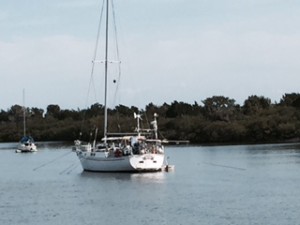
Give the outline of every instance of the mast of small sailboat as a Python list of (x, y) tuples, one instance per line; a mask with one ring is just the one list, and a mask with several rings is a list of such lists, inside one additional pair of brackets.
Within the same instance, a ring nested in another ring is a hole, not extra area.
[(22, 106), (23, 114), (23, 135), (25, 138), (26, 134), (26, 116), (25, 101), (25, 89), (23, 89), (23, 108)]
[(107, 143), (107, 84), (108, 66), (108, 22), (109, 16), (108, 18), (109, 6), (109, 0), (106, 0), (106, 29), (105, 46), (105, 85), (104, 102), (104, 136), (104, 140), (105, 146)]

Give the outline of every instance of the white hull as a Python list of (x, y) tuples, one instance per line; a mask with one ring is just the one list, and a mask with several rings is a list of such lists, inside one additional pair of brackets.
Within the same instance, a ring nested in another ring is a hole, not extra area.
[(23, 144), (21, 142), (18, 146), (18, 149), (17, 147), (16, 153), (29, 152), (36, 152), (37, 150), (37, 148), (35, 144), (34, 143), (28, 144)]
[(164, 154), (152, 154), (152, 153), (137, 155), (130, 155), (118, 157), (108, 157), (106, 152), (89, 152), (77, 151), (78, 158), (79, 158), (82, 166), (84, 170), (88, 171), (99, 172), (135, 172), (142, 171), (140, 172), (160, 171), (164, 164)]

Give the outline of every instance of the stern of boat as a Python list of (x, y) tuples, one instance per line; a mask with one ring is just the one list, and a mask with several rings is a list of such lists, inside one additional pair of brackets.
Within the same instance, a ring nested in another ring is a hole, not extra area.
[(133, 168), (134, 168), (138, 171), (160, 171), (162, 168), (164, 164), (164, 155), (162, 154), (153, 154), (150, 153), (150, 154), (137, 155), (133, 155), (130, 160), (130, 162)]

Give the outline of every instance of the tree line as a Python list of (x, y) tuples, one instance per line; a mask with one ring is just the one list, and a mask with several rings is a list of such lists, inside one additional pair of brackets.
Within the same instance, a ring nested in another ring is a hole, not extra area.
[[(300, 137), (300, 93), (288, 93), (283, 95), (278, 103), (272, 103), (270, 99), (262, 96), (253, 95), (248, 97), (242, 105), (236, 104), (236, 100), (222, 96), (214, 96), (204, 99), (199, 105), (196, 101), (192, 104), (174, 101), (170, 104), (165, 103), (159, 106), (152, 103), (147, 104), (144, 109), (140, 109), (134, 106), (129, 107), (124, 105), (119, 105), (112, 109), (108, 109), (108, 128), (109, 132), (132, 132), (136, 127), (136, 121), (133, 117), (133, 113), (140, 113), (142, 116), (141, 126), (147, 130), (155, 112), (159, 115), (158, 119), (159, 131), (160, 137), (170, 140), (188, 140), (194, 144), (247, 143), (264, 143), (292, 141), (298, 141)], [(98, 128), (99, 138), (103, 133), (104, 105), (96, 103), (85, 109), (70, 110), (68, 109), (61, 109), (59, 105), (52, 104), (47, 107), (46, 111), (39, 108), (25, 108), (27, 133), (35, 138), (36, 141), (72, 141), (79, 138), (87, 140), (93, 139), (95, 129)], [(14, 142), (19, 140), (23, 133), (23, 116), (24, 108), (19, 105), (14, 105), (6, 111), (1, 109), (0, 116), (0, 142)]]

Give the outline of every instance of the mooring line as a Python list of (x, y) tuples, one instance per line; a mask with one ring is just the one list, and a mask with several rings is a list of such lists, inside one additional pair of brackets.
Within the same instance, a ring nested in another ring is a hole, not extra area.
[(204, 162), (204, 164), (206, 164), (219, 167), (227, 168), (232, 169), (245, 171), (247, 169), (243, 168), (230, 166), (218, 164), (212, 163), (208, 163)]
[(72, 167), (73, 167), (75, 163), (72, 163), (71, 165), (64, 169), (59, 173), (60, 175), (66, 173), (66, 171), (67, 171)]
[(71, 151), (68, 152), (64, 154), (49, 161), (43, 164), (42, 164), (39, 166), (33, 169), (33, 171), (35, 171), (52, 163), (55, 162), (55, 161), (60, 159), (73, 152)]
[(74, 164), (76, 165), (68, 171), (67, 174), (69, 174), (75, 169), (78, 167), (79, 163), (76, 163), (78, 164)]
[(72, 164), (60, 172), (59, 175), (66, 174), (70, 174), (78, 165), (78, 163), (74, 163)]

